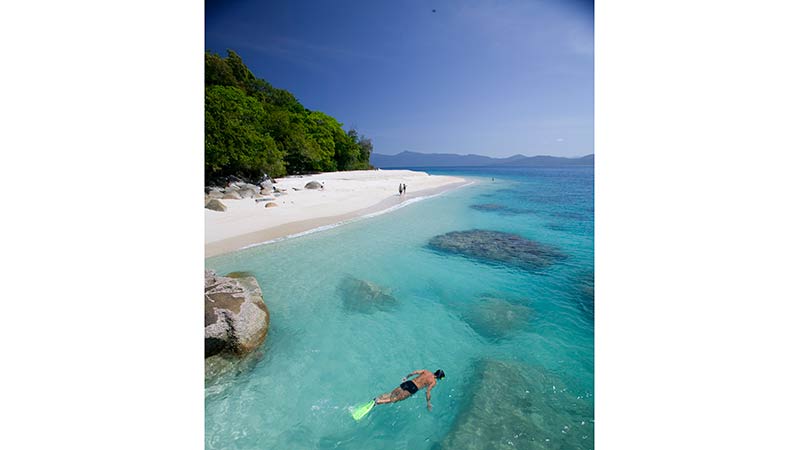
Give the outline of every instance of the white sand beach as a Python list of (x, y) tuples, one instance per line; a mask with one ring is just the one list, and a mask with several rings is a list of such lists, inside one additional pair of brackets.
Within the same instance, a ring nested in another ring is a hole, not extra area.
[[(405, 170), (372, 170), (366, 171), (333, 172), (276, 179), (275, 187), (284, 191), (272, 201), (277, 207), (266, 208), (264, 200), (257, 202), (252, 198), (237, 200), (220, 200), (228, 209), (223, 212), (205, 209), (205, 255), (209, 257), (234, 251), (250, 245), (292, 235), (389, 209), (415, 198), (432, 195), (468, 184), (465, 179), (451, 176), (431, 175), (424, 172)], [(305, 183), (316, 181), (323, 184), (323, 190), (304, 189)], [(399, 183), (405, 183), (408, 189), (404, 195), (398, 195)]]

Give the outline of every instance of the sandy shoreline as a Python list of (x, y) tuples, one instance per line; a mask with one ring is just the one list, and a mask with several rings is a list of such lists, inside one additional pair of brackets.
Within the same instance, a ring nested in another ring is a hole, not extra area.
[[(221, 200), (229, 208), (224, 213), (205, 209), (205, 256), (209, 257), (235, 251), (251, 245), (295, 235), (329, 225), (344, 222), (399, 206), (413, 199), (434, 195), (466, 185), (468, 181), (460, 177), (436, 175), (407, 170), (379, 170), (369, 171), (334, 172), (277, 179), (275, 187), (287, 190), (274, 200), (278, 207), (266, 208), (264, 202), (255, 203), (255, 199)], [(303, 188), (309, 181), (317, 181), (324, 184), (323, 190), (309, 190)], [(398, 193), (398, 186), (401, 182), (407, 184), (407, 192), (401, 197)]]

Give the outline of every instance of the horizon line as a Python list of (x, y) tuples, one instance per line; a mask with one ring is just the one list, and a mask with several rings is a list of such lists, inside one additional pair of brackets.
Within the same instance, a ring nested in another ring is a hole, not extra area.
[(471, 153), (467, 154), (453, 153), (428, 153), (406, 150), (404, 150), (394, 154), (390, 154), (373, 152), (372, 155), (378, 154), (384, 156), (397, 156), (406, 153), (412, 153), (426, 155), (443, 155), (466, 156), (479, 156), (494, 159), (502, 159), (516, 156), (520, 156), (528, 158), (541, 156), (557, 158), (574, 159), (584, 158), (585, 157), (594, 155), (594, 152), (579, 156), (559, 156), (539, 154), (537, 155), (527, 155), (519, 153), (510, 156), (500, 157)]

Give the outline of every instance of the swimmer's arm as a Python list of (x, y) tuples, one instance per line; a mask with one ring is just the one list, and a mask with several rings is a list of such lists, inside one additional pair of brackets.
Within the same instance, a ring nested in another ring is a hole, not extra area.
[(430, 412), (432, 408), (431, 401), (431, 390), (433, 386), (431, 385), (429, 385), (426, 392), (427, 406), (427, 407)]
[(413, 375), (418, 375), (422, 373), (424, 371), (420, 370), (415, 370), (417, 371), (414, 371), (404, 377), (403, 376), (403, 381), (406, 381), (408, 378), (409, 377)]

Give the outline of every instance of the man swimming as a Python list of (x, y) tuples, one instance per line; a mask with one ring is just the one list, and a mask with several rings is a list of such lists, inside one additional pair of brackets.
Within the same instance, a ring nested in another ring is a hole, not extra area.
[[(423, 387), (427, 387), (426, 396), (428, 410), (430, 411), (432, 407), (431, 402), (431, 390), (437, 384), (437, 380), (444, 379), (445, 373), (439, 368), (435, 373), (425, 370), (420, 370), (414, 371), (402, 379), (402, 384), (391, 392), (383, 394), (374, 399), (375, 404), (381, 404), (397, 402), (406, 399), (414, 394)], [(419, 375), (411, 381), (407, 378), (413, 375)]]

